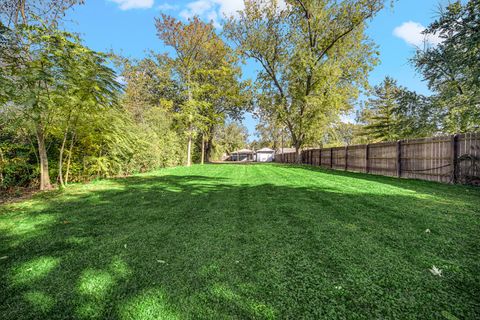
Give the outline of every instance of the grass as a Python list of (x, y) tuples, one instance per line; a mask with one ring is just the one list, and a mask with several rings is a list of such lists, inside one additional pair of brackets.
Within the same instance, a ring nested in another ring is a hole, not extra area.
[[(303, 166), (261, 165), (206, 165), (168, 169), (124, 179), (99, 181), (86, 185), (74, 185), (66, 191), (42, 194), (28, 201), (0, 206), (0, 319), (6, 319), (231, 319), (315, 318), (320, 319), (479, 319), (480, 312), (480, 189), (351, 173), (329, 171)], [(441, 277), (428, 271), (434, 266), (442, 270)]]

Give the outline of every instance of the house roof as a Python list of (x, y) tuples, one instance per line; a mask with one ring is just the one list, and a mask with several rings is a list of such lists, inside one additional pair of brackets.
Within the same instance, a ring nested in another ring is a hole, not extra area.
[(253, 153), (253, 151), (248, 149), (239, 149), (241, 150), (236, 150), (230, 153), (231, 154), (243, 153), (244, 154), (249, 153)]
[(258, 154), (258, 152), (263, 153), (271, 153), (275, 152), (275, 150), (268, 148), (263, 148), (256, 151)]
[(296, 152), (296, 149), (294, 148), (288, 148), (284, 147), (286, 148), (279, 148), (277, 152), (278, 154), (287, 153), (291, 153)]

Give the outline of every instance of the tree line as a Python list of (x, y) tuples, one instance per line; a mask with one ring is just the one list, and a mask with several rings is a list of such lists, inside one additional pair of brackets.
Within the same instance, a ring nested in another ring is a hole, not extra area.
[[(368, 82), (368, 74), (379, 62), (376, 46), (365, 32), (369, 22), (390, 2), (382, 0), (289, 0), (284, 3), (276, 0), (245, 0), (245, 8), (234, 16), (226, 17), (220, 34), (212, 25), (196, 17), (181, 21), (162, 13), (154, 22), (159, 40), (172, 50), (171, 55), (151, 51), (144, 59), (133, 59), (94, 51), (87, 47), (77, 35), (62, 29), (62, 20), (67, 11), (85, 1), (79, 0), (6, 0), (0, 6), (0, 187), (37, 186), (41, 189), (50, 189), (54, 183), (63, 186), (70, 182), (146, 171), (161, 167), (205, 162), (246, 145), (248, 134), (240, 122), (245, 111), (251, 111), (260, 120), (257, 130), (259, 137), (252, 147), (293, 145), (300, 157), (301, 148), (373, 142), (477, 130), (480, 124), (479, 57), (479, 1), (452, 2), (423, 33), (437, 35), (441, 40), (440, 45), (418, 48), (411, 62), (424, 77), (432, 94), (425, 96), (399, 86), (394, 78), (388, 77), (380, 84), (371, 88)], [(357, 115), (357, 124), (340, 122), (340, 117), (354, 108), (362, 91), (370, 93)], [(255, 81), (242, 80), (241, 63), (252, 60), (259, 68)]]
[[(241, 80), (241, 70), (236, 56), (215, 31), (212, 24), (203, 22), (196, 17), (183, 22), (163, 14), (155, 22), (159, 39), (176, 51), (173, 56), (151, 52), (146, 58), (138, 60), (97, 52), (87, 47), (78, 36), (61, 28), (63, 18), (67, 10), (84, 2), (71, 0), (43, 1), (9, 1), (1, 3), (0, 30), (2, 47), (0, 60), (0, 189), (6, 189), (18, 186), (37, 187), (42, 190), (50, 189), (54, 183), (63, 186), (73, 181), (85, 181), (93, 178), (125, 175), (163, 167), (207, 161), (246, 142), (245, 128), (237, 122), (250, 106), (249, 82)], [(222, 132), (230, 132), (228, 137), (222, 136)]]
[(359, 115), (360, 123), (365, 124), (364, 130), (365, 134), (375, 141), (395, 140), (406, 138), (423, 137), (438, 134), (448, 134), (477, 131), (480, 127), (480, 4), (476, 1), (470, 1), (464, 4), (457, 2), (452, 3), (442, 10), (438, 19), (431, 23), (424, 32), (425, 35), (437, 35), (441, 41), (437, 46), (426, 45), (425, 48), (418, 48), (411, 62), (426, 81), (432, 94), (427, 96), (411, 91), (401, 86), (392, 78), (388, 77), (379, 85), (373, 89), (373, 97), (367, 101), (366, 106)]
[[(308, 71), (300, 83), (304, 85), (303, 90), (272, 111), (268, 108), (263, 108), (262, 121), (257, 128), (260, 136), (257, 143), (278, 146), (283, 141), (284, 145), (311, 147), (327, 147), (396, 140), (475, 131), (480, 130), (480, 2), (473, 0), (465, 2), (456, 1), (441, 9), (438, 16), (423, 32), (425, 36), (434, 35), (440, 39), (439, 45), (432, 45), (425, 41), (424, 47), (417, 48), (410, 62), (426, 82), (432, 94), (423, 95), (399, 85), (395, 78), (387, 76), (380, 84), (371, 87), (363, 81), (367, 98), (357, 112), (356, 123), (346, 123), (339, 120), (340, 110), (336, 107), (335, 100), (325, 101), (324, 110), (321, 102), (309, 105), (300, 103), (294, 108), (295, 97), (308, 101), (307, 87), (311, 80), (322, 76), (321, 68), (328, 68), (329, 73), (333, 70), (327, 63), (328, 57), (318, 62), (310, 60), (317, 51), (308, 49), (311, 43), (315, 44), (317, 37), (315, 31), (309, 24), (319, 25), (314, 20), (330, 17), (336, 10), (351, 17), (353, 3), (343, 2), (338, 6), (324, 7), (313, 1), (296, 1), (301, 5), (296, 9), (304, 13), (302, 35), (293, 39), (303, 41), (303, 49), (307, 50), (304, 68)], [(288, 59), (295, 56), (288, 52), (284, 62), (279, 63), (280, 58), (268, 54), (282, 50), (266, 50), (261, 54), (255, 45), (253, 54), (264, 61), (266, 75), (258, 80), (268, 86), (276, 87), (274, 69), (283, 82), (289, 79), (280, 74), (287, 65), (292, 69), (291, 74), (298, 78), (298, 62)], [(335, 60), (338, 74), (342, 75), (351, 68), (363, 76), (376, 62), (374, 48), (364, 35), (356, 40), (357, 49), (348, 48), (362, 54), (363, 60), (358, 60), (352, 68), (350, 55), (343, 65), (337, 54), (330, 57)], [(334, 83), (348, 93), (340, 93), (339, 105), (344, 111), (352, 110), (359, 87), (355, 87), (353, 91), (343, 83), (330, 76), (323, 75), (321, 85)], [(382, 7), (381, 3), (366, 1), (355, 4), (374, 11), (360, 13), (355, 22), (370, 17)], [(349, 28), (335, 30), (338, 24), (332, 23), (332, 34), (348, 37)], [(267, 26), (273, 26), (275, 13), (266, 19), (257, 17), (251, 12), (250, 20), (272, 21)], [(334, 45), (329, 47), (328, 38), (321, 36), (322, 44), (331, 50), (339, 46), (333, 37)], [(276, 40), (268, 38), (255, 41), (264, 41), (273, 46), (281, 45)], [(335, 92), (329, 87), (324, 92), (323, 99)], [(294, 84), (290, 80), (285, 93)], [(314, 111), (326, 121), (314, 117)], [(329, 27), (325, 27), (320, 30), (328, 33)], [(273, 94), (282, 93), (279, 87)], [(363, 28), (363, 23), (357, 26), (357, 30)], [(340, 18), (335, 15), (332, 21), (336, 21)], [(274, 66), (278, 63), (283, 67)]]

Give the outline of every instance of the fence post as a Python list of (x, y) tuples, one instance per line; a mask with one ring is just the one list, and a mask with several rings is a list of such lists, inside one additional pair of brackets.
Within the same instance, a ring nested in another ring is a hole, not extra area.
[(455, 134), (451, 136), (451, 157), (452, 175), (452, 181), (454, 184), (457, 183), (457, 169), (458, 161), (457, 163), (458, 151), (458, 136), (459, 135)]
[(345, 148), (345, 171), (349, 170), (348, 169), (348, 144)]
[(319, 161), (319, 166), (321, 166), (322, 157), (321, 159), (322, 153), (322, 148), (320, 148), (319, 151), (319, 159), (318, 163)]
[(330, 148), (330, 167), (333, 168), (333, 148)]
[(366, 144), (365, 159), (365, 172), (368, 173), (369, 173), (369, 144)]
[(402, 170), (401, 165), (401, 140), (398, 140), (397, 143), (397, 162), (397, 177), (401, 177)]

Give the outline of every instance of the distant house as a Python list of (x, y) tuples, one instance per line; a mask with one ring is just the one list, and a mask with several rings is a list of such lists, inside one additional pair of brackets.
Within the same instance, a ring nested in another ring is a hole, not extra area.
[(282, 148), (278, 148), (278, 150), (276, 152), (277, 154), (292, 153), (296, 152), (296, 149), (294, 148), (289, 148), (286, 147)]
[(256, 159), (255, 157), (256, 162), (271, 162), (274, 160), (275, 150), (267, 148), (263, 148), (256, 151)]
[(247, 149), (240, 149), (242, 150), (237, 150), (230, 153), (228, 160), (233, 161), (253, 161), (254, 159), (254, 151)]

